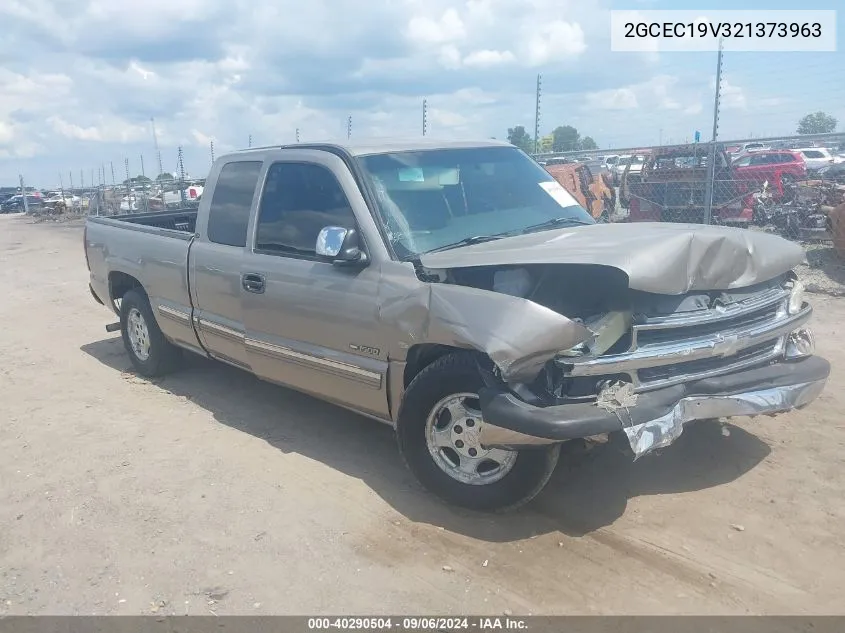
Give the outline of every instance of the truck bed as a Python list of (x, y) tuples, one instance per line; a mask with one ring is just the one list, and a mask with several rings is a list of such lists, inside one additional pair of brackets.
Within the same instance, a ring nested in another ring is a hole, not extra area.
[(194, 233), (196, 228), (197, 209), (182, 209), (174, 211), (156, 212), (115, 216), (109, 216), (109, 219), (150, 227), (190, 233)]

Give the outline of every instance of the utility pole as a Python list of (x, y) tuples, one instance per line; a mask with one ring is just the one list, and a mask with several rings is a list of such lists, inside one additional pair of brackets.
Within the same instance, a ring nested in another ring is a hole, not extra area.
[(180, 176), (180, 194), (182, 205), (186, 205), (186, 197), (184, 185), (184, 178), (185, 176), (183, 158), (183, 151), (182, 146), (178, 146), (178, 165)]
[(541, 100), (542, 78), (541, 74), (537, 74), (535, 102), (535, 118), (534, 141), (534, 153), (535, 155), (539, 153), (539, 144), (540, 116)]
[(24, 209), (25, 214), (29, 214), (28, 198), (26, 189), (24, 181), (22, 174), (19, 174), (19, 179)]
[(60, 184), (62, 199), (63, 204), (67, 204), (65, 202), (65, 195), (63, 183), (63, 179), (61, 174), (59, 171)]
[(80, 168), (80, 185), (83, 196), (84, 194), (84, 188), (85, 190), (84, 183), (84, 170)]
[[(126, 187), (127, 194), (128, 198), (131, 194), (130, 184), (130, 179), (129, 162), (128, 158), (125, 158)], [(131, 199), (129, 203), (131, 211)]]
[(111, 161), (110, 163), (111, 177), (112, 181), (112, 185), (114, 188), (116, 184), (115, 180), (115, 177), (113, 161)]
[(140, 162), (141, 174), (144, 178), (145, 176), (145, 169), (143, 155), (144, 154), (140, 154)]
[(347, 120), (347, 139), (351, 139), (352, 127), (352, 116), (350, 115)]
[(422, 133), (425, 137), (427, 133), (427, 100), (423, 98), (422, 111)]
[(153, 138), (154, 144), (154, 149), (156, 153), (158, 162), (159, 170), (159, 175), (163, 174), (163, 170), (161, 154), (158, 143), (156, 130), (155, 125), (154, 117), (151, 117), (152, 131)]
[(658, 145), (661, 146), (662, 146), (662, 128), (660, 128), (659, 131), (659, 141)]
[(69, 171), (69, 183), (72, 196), (73, 194), (73, 188), (74, 190), (72, 175), (72, 171)]
[(719, 41), (717, 60), (717, 70), (714, 103), (712, 136), (711, 139), (711, 145), (709, 149), (707, 170), (708, 168), (705, 196), (705, 211), (704, 224), (710, 224), (712, 219), (712, 207), (714, 195), (715, 180), (715, 170), (714, 166), (716, 154), (716, 143), (718, 136), (718, 127), (720, 104), (723, 51), (723, 43), (721, 37)]

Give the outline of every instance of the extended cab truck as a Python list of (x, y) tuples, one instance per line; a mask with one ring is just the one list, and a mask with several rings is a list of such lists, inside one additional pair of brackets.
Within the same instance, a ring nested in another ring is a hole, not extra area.
[(406, 143), (277, 146), (233, 153), (215, 161), (198, 210), (87, 219), (84, 241), (93, 296), (119, 314), (123, 342), (138, 373), (152, 377), (174, 368), (182, 349), (213, 358), (393, 425), (404, 460), (423, 484), (449, 502), (487, 511), (513, 508), (534, 497), (549, 480), (563, 441), (625, 436), (635, 457), (671, 443), (691, 420), (781, 412), (809, 404), (822, 390), (830, 370), (827, 361), (813, 355), (813, 337), (805, 325), (812, 312), (791, 269), (804, 259), (801, 248), (774, 235), (709, 226), (642, 224), (597, 224), (544, 169), (519, 150), (503, 142), (447, 143), (419, 140)]

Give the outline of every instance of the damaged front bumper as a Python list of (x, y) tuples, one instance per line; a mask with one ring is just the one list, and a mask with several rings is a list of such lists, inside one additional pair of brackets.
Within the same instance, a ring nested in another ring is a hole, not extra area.
[(680, 436), (686, 423), (696, 420), (779, 413), (806, 406), (822, 392), (829, 374), (831, 365), (823, 358), (812, 356), (800, 360), (783, 362), (689, 382), (638, 394), (636, 404), (628, 407), (621, 406), (611, 411), (598, 407), (593, 403), (576, 403), (545, 407), (533, 406), (522, 401), (504, 388), (484, 387), (479, 394), (484, 423), (481, 430), (481, 442), (484, 446), (516, 449), (548, 444), (620, 431), (626, 434), (635, 457), (639, 457), (653, 450), (667, 446)]

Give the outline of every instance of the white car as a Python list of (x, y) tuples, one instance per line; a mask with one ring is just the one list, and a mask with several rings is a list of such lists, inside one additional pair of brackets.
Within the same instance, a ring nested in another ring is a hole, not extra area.
[(816, 170), (826, 166), (843, 162), (843, 158), (839, 156), (834, 156), (827, 148), (817, 147), (808, 147), (794, 150), (800, 153), (804, 159), (805, 164), (808, 170)]
[(617, 186), (621, 184), (622, 177), (627, 168), (629, 173), (638, 178), (645, 162), (645, 156), (638, 154), (636, 155), (621, 155), (611, 171), (612, 183)]
[(619, 158), (619, 155), (608, 155), (603, 158), (602, 163), (602, 170), (610, 172), (616, 164)]

